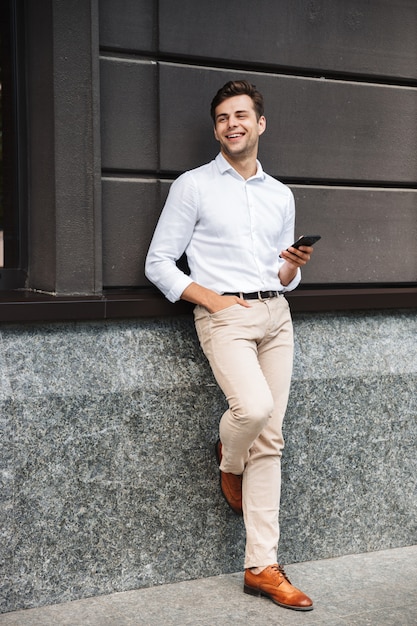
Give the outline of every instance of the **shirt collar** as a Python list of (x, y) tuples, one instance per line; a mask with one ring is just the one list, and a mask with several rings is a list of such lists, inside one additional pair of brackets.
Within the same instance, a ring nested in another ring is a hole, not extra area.
[[(229, 162), (225, 159), (220, 152), (215, 159), (215, 161), (220, 173), (223, 174), (228, 171), (232, 173), (242, 179), (241, 175), (237, 172)], [(256, 159), (257, 167), (257, 173), (248, 180), (257, 179), (264, 179), (265, 176), (263, 170), (261, 163)]]

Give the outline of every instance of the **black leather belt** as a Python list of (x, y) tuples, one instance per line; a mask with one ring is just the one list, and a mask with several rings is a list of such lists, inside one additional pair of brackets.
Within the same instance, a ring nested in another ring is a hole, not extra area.
[(246, 293), (240, 292), (227, 292), (222, 295), (230, 295), (239, 297), (248, 300), (253, 299), (257, 299), (261, 300), (273, 298), (278, 297), (281, 295), (279, 291), (259, 291), (255, 292)]

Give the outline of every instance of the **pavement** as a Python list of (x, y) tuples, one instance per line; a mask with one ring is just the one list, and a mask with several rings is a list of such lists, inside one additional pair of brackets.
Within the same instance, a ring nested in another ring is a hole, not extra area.
[(292, 583), (310, 596), (314, 602), (314, 611), (300, 612), (278, 607), (266, 598), (257, 598), (243, 593), (243, 573), (236, 573), (118, 593), (0, 615), (0, 626), (232, 626), (302, 625), (339, 626), (367, 625), (380, 626), (417, 626), (417, 545), (382, 551), (288, 565), (284, 567)]

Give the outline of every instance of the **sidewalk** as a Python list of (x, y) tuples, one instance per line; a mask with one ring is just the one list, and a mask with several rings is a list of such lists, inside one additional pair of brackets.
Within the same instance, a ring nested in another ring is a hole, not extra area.
[(272, 624), (287, 626), (309, 625), (332, 626), (362, 625), (385, 626), (417, 626), (417, 546), (416, 546), (285, 566), (291, 581), (314, 599), (315, 607), (313, 611), (303, 613), (281, 608), (264, 598), (256, 598), (242, 593), (243, 573), (224, 575), (126, 592), (0, 615), (0, 626), (179, 626), (266, 626)]

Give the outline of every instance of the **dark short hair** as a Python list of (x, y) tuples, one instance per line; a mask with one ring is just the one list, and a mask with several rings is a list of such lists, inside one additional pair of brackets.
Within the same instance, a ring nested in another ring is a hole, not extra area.
[(262, 94), (256, 89), (256, 86), (245, 80), (228, 81), (224, 86), (220, 88), (212, 100), (210, 112), (214, 123), (215, 123), (215, 111), (218, 105), (229, 98), (240, 95), (247, 95), (252, 99), (257, 118), (258, 120), (264, 113), (264, 103)]

